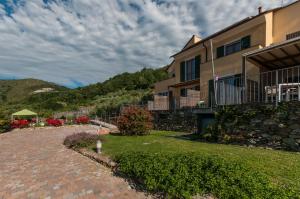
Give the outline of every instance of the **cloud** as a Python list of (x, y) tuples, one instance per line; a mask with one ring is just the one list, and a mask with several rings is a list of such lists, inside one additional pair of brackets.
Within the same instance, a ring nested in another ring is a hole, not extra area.
[(10, 0), (0, 4), (0, 77), (15, 77), (19, 78), (32, 77), (54, 82), (73, 87), (103, 81), (116, 74), (127, 71), (132, 72), (145, 67), (159, 67), (170, 63), (169, 56), (179, 51), (193, 34), (199, 34), (203, 37), (219, 30), (245, 17), (257, 14), (257, 6), (263, 5), (265, 9), (279, 6), (281, 1), (277, 0), (268, 1), (258, 0), (249, 1), (245, 0), (200, 0), (158, 0), (154, 1), (150, 0), (32, 0), (22, 0), (14, 1)]

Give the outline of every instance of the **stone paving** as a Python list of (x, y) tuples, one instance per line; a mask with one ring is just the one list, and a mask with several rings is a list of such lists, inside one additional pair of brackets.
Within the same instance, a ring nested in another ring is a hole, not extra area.
[(88, 131), (96, 131), (95, 127), (91, 126), (72, 126), (74, 127), (43, 128), (16, 130), (12, 132), (0, 135), (0, 199), (27, 198), (43, 198), (47, 199), (60, 198), (66, 199), (81, 198), (98, 198), (103, 199), (114, 198), (123, 199), (147, 198), (144, 193), (138, 192), (130, 187), (124, 179), (114, 176), (109, 169), (75, 152), (64, 147), (62, 143), (66, 136), (77, 132)]

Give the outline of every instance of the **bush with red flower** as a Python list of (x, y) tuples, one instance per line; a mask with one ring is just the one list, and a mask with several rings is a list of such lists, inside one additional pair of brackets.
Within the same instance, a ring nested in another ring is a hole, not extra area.
[(19, 119), (21, 120), (15, 120), (12, 122), (11, 123), (11, 128), (15, 129), (16, 128), (25, 128), (29, 127), (30, 122), (28, 120), (24, 119)]
[(63, 122), (62, 121), (58, 119), (57, 119), (50, 118), (46, 119), (46, 122), (48, 126), (51, 126), (58, 127), (63, 125)]
[(128, 107), (123, 110), (120, 117), (118, 119), (118, 127), (120, 131), (123, 135), (146, 135), (150, 133), (150, 131), (153, 127), (152, 121), (153, 119), (151, 113), (147, 110), (143, 108), (135, 107)]
[(75, 124), (87, 124), (91, 121), (90, 120), (88, 116), (81, 116), (77, 118), (76, 118), (75, 122), (77, 123)]

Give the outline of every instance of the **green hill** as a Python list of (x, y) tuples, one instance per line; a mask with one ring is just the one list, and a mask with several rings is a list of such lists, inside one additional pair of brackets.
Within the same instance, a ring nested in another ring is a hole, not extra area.
[(0, 80), (0, 102), (16, 103), (21, 101), (33, 95), (38, 92), (51, 92), (64, 91), (68, 90), (66, 87), (60, 86), (53, 83), (35, 79), (22, 79), (18, 80)]
[[(167, 72), (162, 68), (160, 69), (146, 69), (133, 73), (125, 73), (117, 75), (103, 82), (76, 89), (70, 89), (50, 83), (39, 80), (30, 79), (22, 80), (4, 80), (0, 81), (0, 90), (2, 102), (0, 105), (0, 117), (8, 117), (13, 112), (24, 108), (31, 109), (44, 117), (56, 112), (76, 110), (80, 107), (94, 107), (94, 111), (99, 113), (108, 110), (117, 109), (124, 104), (146, 102), (151, 95), (151, 88), (155, 82), (162, 80), (167, 78)], [(54, 88), (54, 91), (34, 93), (34, 92), (43, 88)]]

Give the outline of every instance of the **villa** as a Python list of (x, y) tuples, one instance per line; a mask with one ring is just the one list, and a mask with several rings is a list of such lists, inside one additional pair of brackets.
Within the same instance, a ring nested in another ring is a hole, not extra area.
[(166, 69), (169, 75), (169, 79), (156, 83), (154, 91), (154, 100), (149, 102), (148, 106), (150, 110), (169, 110), (199, 107), (213, 107), (217, 105), (227, 105), (247, 103), (276, 103), (283, 101), (300, 100), (300, 19), (299, 15), (300, 11), (300, 1), (281, 7), (265, 11), (260, 7), (256, 16), (249, 17), (238, 22), (203, 39), (194, 35), (186, 44), (181, 51), (171, 56), (174, 60)]

